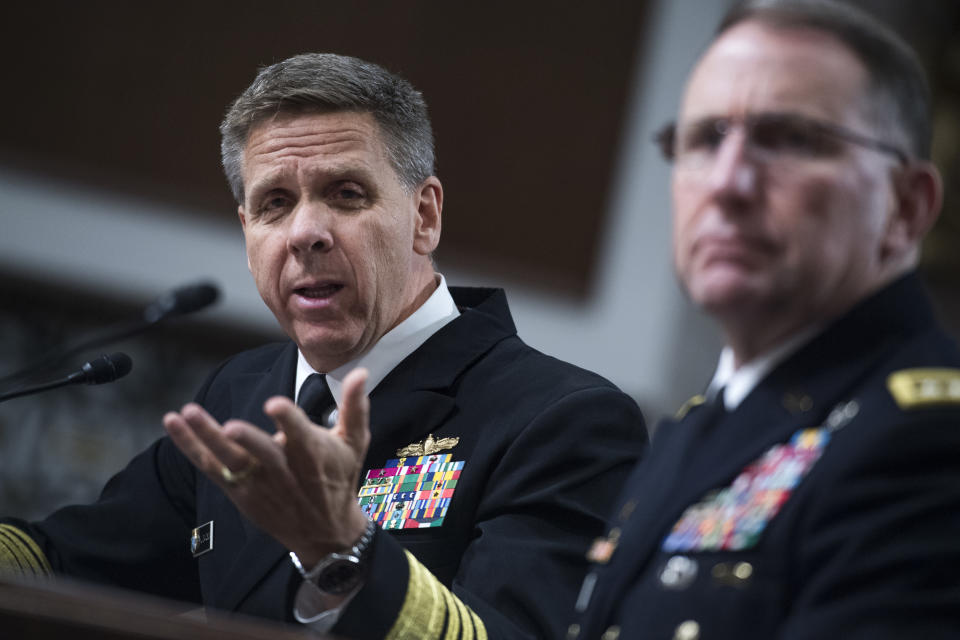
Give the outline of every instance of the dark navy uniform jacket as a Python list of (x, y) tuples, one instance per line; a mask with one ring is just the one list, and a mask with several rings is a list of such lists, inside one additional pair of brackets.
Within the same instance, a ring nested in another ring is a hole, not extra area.
[(568, 629), (568, 638), (640, 638), (649, 640), (960, 638), (960, 352), (938, 327), (916, 275), (908, 275), (866, 300), (766, 376), (732, 413), (706, 403), (658, 426), (649, 455), (638, 466), (627, 483), (605, 544), (595, 546), (593, 567), (579, 595), (580, 619)]
[[(603, 378), (535, 351), (518, 338), (502, 290), (451, 289), (461, 313), (394, 369), (370, 394), (372, 439), (363, 469), (381, 469), (400, 449), (428, 438), (460, 438), (449, 454), (464, 465), (442, 526), (376, 533), (368, 579), (333, 631), (338, 635), (363, 638), (412, 637), (542, 638), (561, 635), (570, 609), (586, 566), (584, 551), (603, 530), (605, 516), (647, 439), (636, 403)], [(301, 582), (283, 546), (241, 516), (219, 488), (196, 470), (166, 437), (112, 479), (95, 505), (64, 508), (38, 524), (6, 521), (35, 540), (55, 572), (203, 604), (208, 607), (281, 620), (292, 619), (293, 593)], [(265, 399), (279, 393), (292, 397), (297, 356), (295, 345), (287, 342), (240, 354), (215, 371), (196, 397), (219, 421), (242, 417), (272, 432), (274, 426), (261, 410)], [(194, 559), (190, 550), (191, 530), (213, 520), (213, 549)], [(23, 558), (31, 551), (22, 544), (11, 548)], [(458, 600), (442, 595), (447, 586)]]

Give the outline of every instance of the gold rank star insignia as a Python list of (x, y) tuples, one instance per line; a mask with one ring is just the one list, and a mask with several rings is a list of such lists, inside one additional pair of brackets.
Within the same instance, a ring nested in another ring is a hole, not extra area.
[(899, 407), (904, 410), (920, 409), (926, 407), (956, 405), (960, 404), (960, 369), (944, 368), (914, 368), (894, 372), (887, 378), (887, 387)]
[(451, 449), (458, 444), (460, 437), (448, 437), (435, 439), (433, 434), (429, 434), (425, 440), (402, 447), (396, 451), (396, 455), (400, 457), (413, 457), (433, 454), (442, 451)]

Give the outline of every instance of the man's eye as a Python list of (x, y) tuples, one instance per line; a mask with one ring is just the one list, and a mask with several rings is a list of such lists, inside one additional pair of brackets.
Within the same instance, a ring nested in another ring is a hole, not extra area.
[(342, 206), (356, 207), (361, 205), (367, 200), (367, 195), (363, 187), (353, 182), (346, 181), (336, 185), (330, 190), (330, 197), (333, 202)]
[(711, 120), (699, 123), (689, 129), (681, 139), (680, 144), (681, 150), (692, 151), (713, 151), (720, 147), (725, 136), (725, 131), (718, 121)]
[(825, 137), (819, 131), (803, 122), (784, 120), (768, 120), (755, 123), (751, 129), (752, 143), (761, 149), (771, 151), (802, 154), (815, 154), (824, 151)]
[(258, 216), (267, 221), (275, 219), (291, 207), (291, 198), (280, 195), (274, 195), (263, 200), (257, 210)]

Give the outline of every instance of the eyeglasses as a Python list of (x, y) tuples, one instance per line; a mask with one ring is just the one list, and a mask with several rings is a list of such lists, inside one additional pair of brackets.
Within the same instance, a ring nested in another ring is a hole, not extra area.
[(892, 155), (903, 165), (909, 164), (909, 155), (898, 146), (868, 137), (839, 125), (791, 113), (762, 113), (739, 118), (710, 117), (679, 126), (675, 123), (669, 123), (656, 133), (654, 138), (665, 158), (680, 168), (703, 168), (711, 165), (728, 134), (741, 125), (745, 131), (747, 147), (757, 161), (786, 163), (829, 158), (838, 154), (842, 143), (850, 143)]

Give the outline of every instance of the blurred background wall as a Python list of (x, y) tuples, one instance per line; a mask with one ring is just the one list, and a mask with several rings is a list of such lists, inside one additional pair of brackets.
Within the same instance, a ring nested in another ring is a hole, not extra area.
[[(537, 348), (604, 374), (638, 399), (651, 423), (700, 389), (709, 380), (720, 342), (710, 323), (688, 304), (676, 285), (670, 264), (669, 171), (650, 142), (653, 131), (674, 115), (685, 76), (730, 2), (726, 0), (598, 0), (589, 4), (537, 1), (458, 6), (436, 0), (331, 2), (304, 0), (143, 4), (118, 1), (23, 3), (7, 8), (0, 35), (4, 63), (0, 124), (0, 375), (14, 371), (38, 355), (138, 314), (143, 305), (174, 286), (203, 279), (216, 281), (224, 292), (218, 306), (104, 350), (125, 350), (135, 359), (133, 374), (109, 386), (65, 389), (0, 404), (0, 513), (37, 518), (60, 504), (93, 498), (105, 479), (162, 432), (160, 416), (188, 400), (214, 364), (239, 349), (282, 338), (247, 273), (240, 226), (219, 166), (218, 124), (228, 103), (249, 83), (258, 67), (304, 51), (333, 51), (367, 58), (402, 74), (425, 93), (436, 128), (440, 177), (445, 187), (444, 230), (437, 263), (451, 283), (505, 286), (521, 335)], [(860, 0), (855, 2), (886, 20), (918, 46), (934, 81), (937, 109), (936, 156), (949, 185), (947, 207), (924, 255), (924, 267), (947, 323), (960, 328), (957, 186), (960, 182), (960, 2)]]

